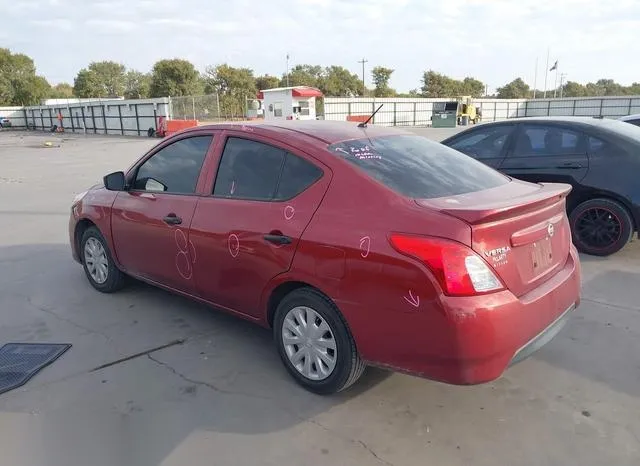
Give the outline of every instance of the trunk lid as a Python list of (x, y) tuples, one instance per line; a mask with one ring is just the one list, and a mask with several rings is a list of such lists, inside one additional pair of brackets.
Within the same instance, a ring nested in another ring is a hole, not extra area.
[(509, 290), (518, 297), (535, 288), (564, 266), (570, 253), (571, 235), (566, 212), (566, 198), (571, 189), (571, 185), (559, 184), (535, 184), (512, 180), (510, 184), (487, 190), (445, 198), (415, 200), (418, 204), (461, 219), (471, 226), (472, 249), (479, 254), (493, 269)]

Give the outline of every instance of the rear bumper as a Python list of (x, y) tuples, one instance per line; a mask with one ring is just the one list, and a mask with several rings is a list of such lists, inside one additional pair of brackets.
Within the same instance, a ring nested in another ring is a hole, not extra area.
[[(470, 385), (488, 382), (499, 378), (507, 368), (527, 358), (554, 338), (561, 330), (580, 303), (581, 269), (577, 251), (571, 245), (571, 252), (564, 267), (540, 286), (525, 295), (517, 297), (508, 291), (473, 297), (443, 297), (419, 314), (395, 313), (393, 320), (386, 325), (383, 334), (373, 336), (371, 328), (356, 341), (364, 359), (372, 364), (455, 385)], [(384, 340), (386, 344), (383, 349), (368, 342)], [(391, 334), (398, 337), (390, 339)]]
[(566, 324), (571, 314), (576, 308), (575, 304), (573, 304), (553, 322), (541, 332), (533, 338), (517, 351), (511, 360), (508, 366), (512, 366), (532, 355), (553, 339), (562, 329)]

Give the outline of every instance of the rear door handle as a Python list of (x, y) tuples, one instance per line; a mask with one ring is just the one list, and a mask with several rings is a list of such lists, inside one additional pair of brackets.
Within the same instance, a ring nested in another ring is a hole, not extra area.
[(285, 235), (275, 234), (268, 234), (263, 236), (264, 240), (265, 240), (274, 244), (280, 245), (291, 244), (293, 240), (289, 237)]
[(171, 225), (178, 225), (182, 223), (182, 219), (175, 214), (171, 213), (164, 217), (163, 221), (168, 224)]
[(567, 162), (556, 167), (556, 168), (563, 169), (577, 169), (582, 168), (582, 165), (580, 163), (576, 162)]

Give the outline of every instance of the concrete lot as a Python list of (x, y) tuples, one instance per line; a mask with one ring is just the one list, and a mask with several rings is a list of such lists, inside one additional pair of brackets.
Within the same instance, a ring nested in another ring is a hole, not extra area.
[[(67, 234), (68, 210), (74, 195), (100, 180), (104, 173), (126, 167), (153, 144), (155, 140), (73, 136), (66, 138), (3, 131), (0, 135), (0, 214), (6, 221), (0, 232), (0, 342), (72, 342), (73, 348), (24, 387), (0, 396), (0, 462), (4, 465), (90, 466), (187, 465), (449, 465), (576, 465), (640, 465), (640, 246), (637, 241), (616, 256), (603, 259), (584, 257), (584, 302), (562, 333), (535, 356), (511, 369), (497, 382), (475, 387), (455, 387), (370, 368), (356, 388), (335, 397), (317, 397), (297, 387), (285, 372), (273, 348), (269, 332), (146, 285), (136, 284), (115, 295), (103, 295), (91, 289), (80, 266), (70, 258)], [(94, 368), (165, 345), (171, 346), (101, 369)], [(430, 137), (441, 138), (447, 131), (419, 130)], [(43, 148), (44, 140), (53, 141), (55, 147)]]

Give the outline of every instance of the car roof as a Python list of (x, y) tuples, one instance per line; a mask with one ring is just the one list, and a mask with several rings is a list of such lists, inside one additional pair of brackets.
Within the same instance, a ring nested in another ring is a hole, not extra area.
[(398, 134), (412, 134), (405, 130), (392, 127), (370, 125), (361, 129), (356, 122), (317, 120), (273, 120), (254, 122), (248, 121), (223, 123), (199, 126), (189, 130), (216, 129), (232, 129), (257, 133), (265, 136), (276, 135), (287, 137), (309, 137), (326, 144), (332, 144), (343, 141), (384, 136)]

